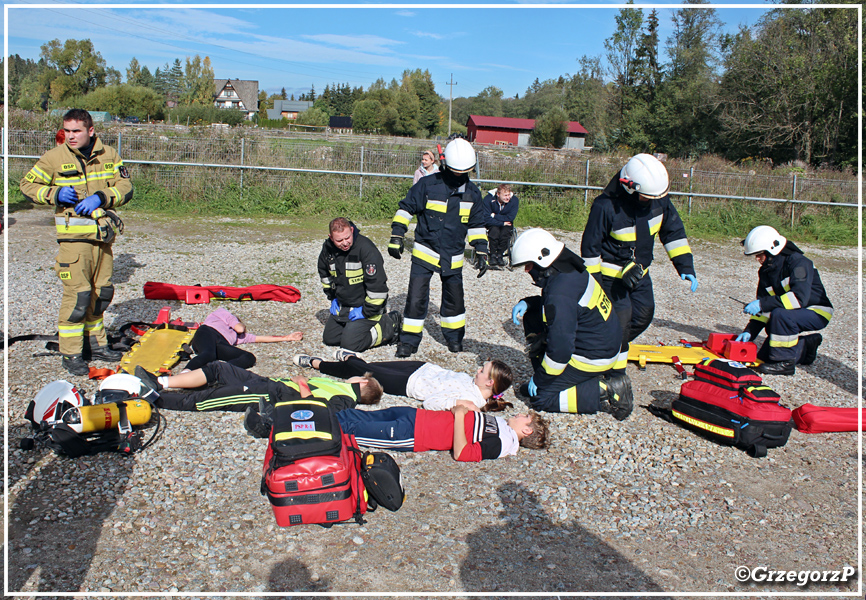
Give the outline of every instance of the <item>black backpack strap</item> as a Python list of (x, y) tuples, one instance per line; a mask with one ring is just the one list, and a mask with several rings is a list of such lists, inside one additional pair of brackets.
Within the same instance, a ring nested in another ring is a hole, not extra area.
[(755, 444), (748, 449), (748, 454), (755, 458), (761, 458), (767, 456), (767, 447), (759, 444)]
[(93, 454), (93, 449), (86, 439), (81, 436), (70, 427), (64, 423), (59, 423), (48, 430), (48, 445), (57, 452), (72, 458)]

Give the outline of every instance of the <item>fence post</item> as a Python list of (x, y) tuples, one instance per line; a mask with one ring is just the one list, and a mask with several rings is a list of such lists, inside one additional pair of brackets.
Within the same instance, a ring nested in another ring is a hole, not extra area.
[[(795, 200), (796, 200), (797, 186), (797, 174), (793, 172), (792, 187), (792, 200)], [(791, 206), (791, 227), (793, 230), (794, 224), (794, 213), (795, 203), (792, 201)]]
[(692, 198), (691, 194), (693, 187), (693, 183), (694, 167), (691, 165), (689, 175), (689, 192), (690, 194), (688, 200), (688, 215), (690, 215), (692, 210)]
[(480, 155), (477, 155), (476, 164), (476, 179), (480, 179), (481, 177)]
[[(244, 177), (244, 169), (240, 169), (240, 203), (243, 203)], [(241, 138), (241, 152), (240, 163), (243, 167), (245, 158), (244, 156), (245, 152), (245, 138)]]
[(361, 174), (359, 180), (359, 199), (363, 199), (363, 183), (364, 161), (364, 154), (365, 150), (363, 145), (361, 146), (360, 163), (360, 168)]
[(118, 132), (117, 145), (117, 146), (116, 150), (118, 155), (122, 155), (122, 132)]
[(588, 201), (588, 194), (589, 174), (590, 162), (588, 157), (585, 164), (585, 180), (584, 201), (584, 205), (586, 208)]

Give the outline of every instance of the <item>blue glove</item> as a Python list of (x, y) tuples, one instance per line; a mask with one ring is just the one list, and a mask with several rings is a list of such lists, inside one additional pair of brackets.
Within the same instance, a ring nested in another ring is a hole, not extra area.
[(738, 342), (749, 342), (751, 339), (751, 334), (748, 332), (743, 332), (736, 337), (735, 341)]
[(523, 300), (521, 300), (513, 307), (512, 312), (512, 319), (514, 324), (519, 326), (520, 322), (520, 318), (527, 312), (528, 307), (527, 303)]
[(330, 314), (336, 316), (339, 314), (341, 308), (338, 299), (336, 299), (336, 298), (332, 300), (330, 308)]
[(761, 313), (761, 306), (760, 301), (756, 299), (748, 304), (744, 308), (744, 313), (755, 316)]
[(63, 204), (71, 205), (76, 203), (78, 199), (77, 193), (73, 187), (69, 186), (63, 186), (59, 191), (56, 196), (56, 203)]
[(353, 321), (365, 318), (363, 314), (363, 310), (361, 306), (355, 307), (351, 309), (349, 313), (349, 317), (350, 321)]
[(537, 396), (537, 386), (535, 382), (534, 381), (534, 377), (527, 382), (527, 388), (529, 395), (533, 397)]
[(683, 274), (681, 277), (682, 280), (687, 280), (691, 282), (691, 292), (695, 292), (698, 287), (698, 282), (695, 276), (690, 274)]
[(77, 214), (85, 216), (90, 216), (95, 209), (101, 207), (102, 201), (99, 195), (93, 194), (80, 201), (75, 207), (74, 209)]

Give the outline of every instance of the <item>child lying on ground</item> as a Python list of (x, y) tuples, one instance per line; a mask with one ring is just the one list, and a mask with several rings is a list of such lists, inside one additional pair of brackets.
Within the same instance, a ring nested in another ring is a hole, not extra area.
[(474, 376), (445, 369), (434, 364), (420, 361), (395, 361), (367, 363), (354, 353), (339, 348), (334, 354), (338, 362), (327, 362), (320, 358), (302, 354), (295, 356), (293, 360), (298, 366), (315, 369), (325, 374), (344, 379), (368, 373), (382, 384), (385, 393), (413, 398), (423, 402), (423, 408), (429, 410), (449, 410), (458, 404), (465, 403), (469, 409), (487, 412), (501, 411), (513, 404), (502, 400), (502, 395), (512, 383), (513, 375), (509, 366), (500, 360), (494, 359), (486, 362), (479, 368)]

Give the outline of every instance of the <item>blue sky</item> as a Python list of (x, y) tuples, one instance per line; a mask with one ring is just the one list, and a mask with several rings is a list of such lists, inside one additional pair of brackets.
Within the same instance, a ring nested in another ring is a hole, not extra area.
[[(52, 39), (90, 39), (108, 64), (123, 73), (133, 57), (153, 71), (178, 58), (197, 55), (210, 57), (217, 78), (258, 79), (260, 88), (272, 94), (283, 88), (297, 96), (314, 85), (318, 93), (334, 82), (367, 88), (376, 78), (399, 79), (404, 69), (429, 69), (438, 93), (447, 98), (453, 73), (454, 97), (474, 95), (490, 85), (501, 88), (506, 97), (522, 94), (536, 78), (542, 80), (577, 71), (579, 56), (604, 55), (604, 40), (614, 32), (619, 3), (587, 6), (515, 3), (495, 6), (452, 5), (430, 8), (420, 5), (335, 7), (323, 3), (306, 9), (297, 5), (195, 5), (128, 5), (80, 4), (75, 8), (59, 2), (46, 4), (21, 3), (8, 6), (8, 53), (38, 60), (41, 45)], [(773, 5), (758, 1), (751, 5), (720, 5), (716, 10), (727, 31), (736, 31), (741, 24), (752, 25)], [(671, 15), (681, 4), (636, 4), (658, 8), (662, 44), (671, 33)]]

